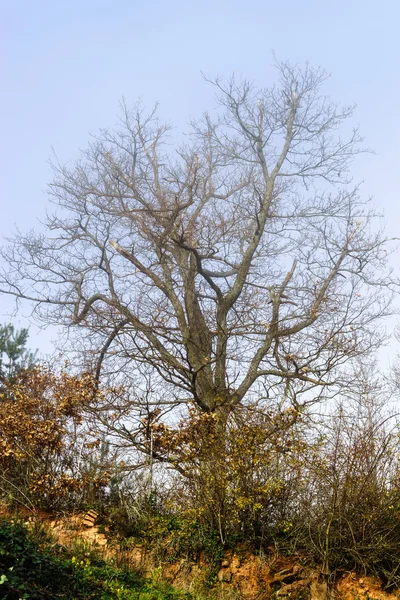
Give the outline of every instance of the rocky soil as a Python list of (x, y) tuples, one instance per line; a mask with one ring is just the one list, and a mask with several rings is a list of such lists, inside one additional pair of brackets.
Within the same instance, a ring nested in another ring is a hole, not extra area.
[[(288, 557), (277, 557), (272, 550), (267, 556), (257, 556), (246, 551), (226, 552), (222, 560), (215, 585), (221, 598), (228, 600), (265, 600), (273, 598), (285, 600), (291, 598), (302, 600), (400, 600), (400, 591), (393, 593), (386, 592), (379, 580), (354, 573), (345, 573), (332, 585), (328, 585), (327, 579), (318, 567), (310, 566), (305, 558), (300, 556)], [(153, 555), (142, 545), (129, 546), (124, 549), (110, 541), (105, 530), (96, 524), (97, 515), (93, 510), (84, 515), (70, 516), (63, 519), (56, 519), (43, 511), (39, 511), (35, 517), (25, 515), (28, 526), (37, 518), (50, 528), (60, 543), (68, 545), (77, 540), (86, 541), (90, 547), (96, 548), (106, 558), (114, 558), (118, 565), (130, 566), (149, 576), (157, 567), (161, 568), (162, 577), (176, 587), (193, 591), (200, 588), (204, 580), (206, 570), (202, 559), (197, 563), (184, 560), (178, 562), (157, 564)]]

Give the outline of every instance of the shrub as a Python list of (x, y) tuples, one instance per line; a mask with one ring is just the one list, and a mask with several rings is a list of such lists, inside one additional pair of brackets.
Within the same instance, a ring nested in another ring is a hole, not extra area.
[(53, 508), (72, 507), (95, 499), (109, 479), (106, 465), (94, 462), (94, 457), (101, 454), (100, 440), (92, 437), (83, 417), (83, 410), (93, 397), (95, 390), (93, 379), (88, 375), (74, 376), (64, 372), (58, 375), (47, 369), (37, 367), (21, 373), (0, 392), (0, 420), (2, 424), (0, 435), (0, 489), (6, 501), (31, 507), (35, 505)]

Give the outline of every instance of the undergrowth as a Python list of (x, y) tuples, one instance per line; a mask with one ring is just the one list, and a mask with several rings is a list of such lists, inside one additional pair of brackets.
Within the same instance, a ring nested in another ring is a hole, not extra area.
[(36, 533), (29, 532), (21, 521), (0, 519), (0, 598), (4, 600), (90, 600), (189, 600), (193, 597), (188, 593), (176, 590), (166, 583), (160, 580), (160, 574), (156, 571), (151, 579), (147, 580), (132, 570), (118, 568), (92, 555), (88, 556), (78, 552), (74, 554), (50, 541), (41, 533), (39, 542)]

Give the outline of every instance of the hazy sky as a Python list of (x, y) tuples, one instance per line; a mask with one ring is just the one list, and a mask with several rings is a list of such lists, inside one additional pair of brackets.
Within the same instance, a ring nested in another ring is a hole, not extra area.
[[(355, 180), (363, 180), (362, 195), (374, 197), (375, 204), (385, 212), (388, 234), (397, 236), (400, 217), (399, 189), (400, 95), (400, 44), (399, 40), (400, 0), (336, 0), (331, 2), (312, 0), (288, 0), (281, 2), (266, 0), (220, 0), (197, 2), (178, 0), (140, 2), (136, 0), (50, 0), (3, 0), (0, 27), (1, 92), (0, 97), (1, 140), (0, 145), (1, 235), (7, 235), (17, 226), (24, 230), (35, 227), (46, 210), (46, 186), (52, 177), (48, 162), (52, 146), (62, 160), (73, 160), (88, 141), (89, 133), (116, 123), (120, 98), (132, 103), (140, 96), (148, 107), (159, 100), (161, 115), (183, 129), (190, 118), (213, 106), (213, 90), (202, 81), (201, 71), (211, 76), (218, 74), (228, 76), (235, 71), (265, 87), (274, 76), (271, 50), (275, 51), (278, 58), (321, 65), (333, 75), (325, 88), (334, 99), (345, 104), (357, 103), (356, 119), (368, 145), (376, 150), (376, 155), (359, 157), (354, 167)], [(32, 329), (31, 345), (48, 351), (53, 332), (39, 333)], [(0, 297), (0, 322), (6, 320), (11, 304), (7, 298)], [(21, 314), (13, 319), (16, 324), (27, 324)]]

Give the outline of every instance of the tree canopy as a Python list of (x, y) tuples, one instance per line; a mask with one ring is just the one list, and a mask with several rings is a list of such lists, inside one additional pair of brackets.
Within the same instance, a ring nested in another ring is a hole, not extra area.
[(279, 82), (262, 89), (235, 78), (209, 81), (217, 90), (218, 110), (193, 122), (184, 145), (174, 145), (170, 126), (160, 123), (155, 112), (122, 105), (122, 117), (116, 129), (100, 131), (72, 167), (55, 161), (50, 193), (57, 212), (48, 217), (46, 234), (18, 234), (3, 252), (10, 268), (1, 273), (1, 291), (32, 301), (38, 318), (84, 332), (78, 339), (97, 376), (123, 372), (124, 382), (133, 377), (138, 406), (195, 404), (200, 411), (219, 414), (224, 420), (239, 406), (255, 398), (268, 403), (290, 403), (296, 408), (350, 382), (345, 364), (368, 353), (383, 340), (376, 321), (388, 312), (390, 283), (383, 236), (369, 224), (373, 213), (350, 182), (349, 169), (353, 156), (362, 150), (359, 132), (343, 125), (352, 114), (352, 107), (340, 107), (320, 92), (327, 76), (321, 69), (278, 63)]

